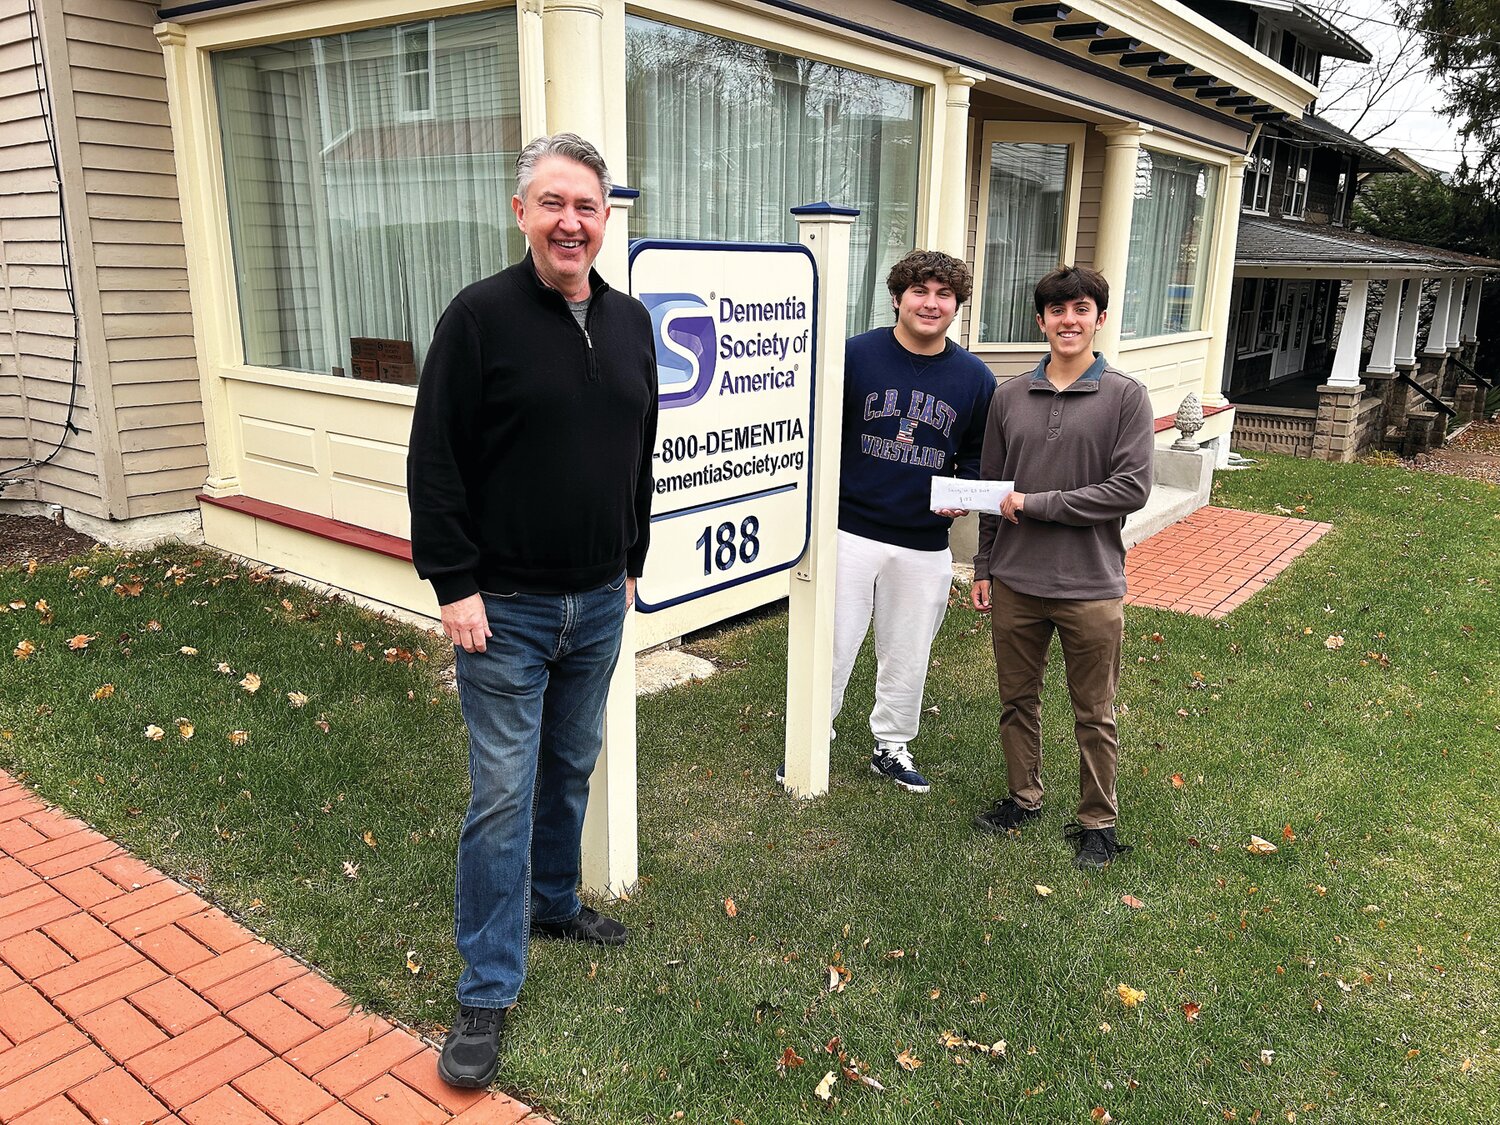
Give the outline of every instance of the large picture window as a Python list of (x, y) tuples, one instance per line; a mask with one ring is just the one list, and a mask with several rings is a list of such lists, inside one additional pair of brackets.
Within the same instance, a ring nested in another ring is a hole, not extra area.
[(525, 248), (508, 206), (521, 138), (515, 13), (513, 8), (227, 51), (214, 60), (236, 281), (246, 363), (406, 383), (413, 382), (439, 315), (460, 288), (519, 259)]
[(984, 150), (988, 159), (981, 170), (982, 221), (976, 299), (975, 339), (980, 343), (1030, 343), (1044, 340), (1035, 323), (1033, 293), (1038, 279), (1072, 256), (1076, 236), (1073, 204), (1081, 175), (1082, 127), (992, 122), (985, 125)]
[(1125, 291), (1121, 305), (1121, 336), (1128, 339), (1194, 331), (1202, 329), (1212, 255), (1210, 221), (1216, 210), (1218, 170), (1208, 164), (1142, 147), (1138, 160)]
[(884, 282), (891, 265), (914, 246), (922, 91), (910, 85), (816, 61), (776, 49), (630, 16), (627, 20), (627, 70), (628, 182), (643, 193), (630, 212), (630, 236), (757, 241), (795, 241), (790, 207), (823, 200), (861, 210), (852, 230), (848, 329), (851, 333), (894, 321)]

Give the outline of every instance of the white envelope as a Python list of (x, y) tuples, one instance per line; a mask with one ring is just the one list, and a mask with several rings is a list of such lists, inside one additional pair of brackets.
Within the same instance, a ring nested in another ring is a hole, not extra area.
[(969, 480), (940, 476), (934, 476), (931, 482), (931, 495), (930, 508), (935, 511), (940, 509), (953, 508), (998, 514), (1005, 497), (1014, 490), (1014, 481)]

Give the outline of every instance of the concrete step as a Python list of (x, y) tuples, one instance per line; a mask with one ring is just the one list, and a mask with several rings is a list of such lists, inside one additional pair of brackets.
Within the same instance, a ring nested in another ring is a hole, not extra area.
[(1124, 526), (1122, 538), (1127, 549), (1197, 511), (1205, 502), (1198, 490), (1169, 485), (1158, 482), (1153, 488), (1144, 508), (1128, 517)]

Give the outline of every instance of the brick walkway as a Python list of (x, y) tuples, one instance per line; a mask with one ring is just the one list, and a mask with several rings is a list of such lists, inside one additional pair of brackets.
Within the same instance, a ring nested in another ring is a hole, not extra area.
[(193, 1125), (399, 1125), (517, 1123), (531, 1114), (527, 1106), (501, 1095), (450, 1089), (437, 1078), (435, 1052), (416, 1037), (376, 1017), (352, 1009), (346, 996), (306, 967), (266, 944), (189, 890), (146, 866), (76, 819), (47, 808), (25, 788), (0, 771), (0, 1122), (15, 1125), (129, 1125), (151, 1121)]
[(1267, 584), (1332, 528), (1326, 523), (1212, 507), (1206, 507), (1128, 550), (1126, 562), (1127, 604), (1164, 608), (1212, 618), (1224, 617)]

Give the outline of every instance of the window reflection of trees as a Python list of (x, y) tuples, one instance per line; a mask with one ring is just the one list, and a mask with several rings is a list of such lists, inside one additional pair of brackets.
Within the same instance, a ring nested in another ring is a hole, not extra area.
[(891, 321), (883, 283), (888, 266), (914, 245), (920, 92), (911, 86), (768, 47), (631, 17), (627, 25), (628, 180), (643, 193), (630, 215), (632, 236), (784, 242), (796, 238), (789, 207), (821, 200), (861, 210), (851, 234), (850, 332)]

